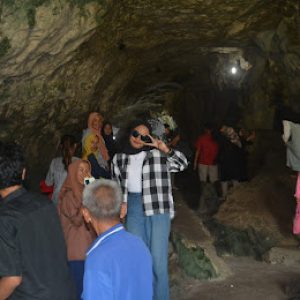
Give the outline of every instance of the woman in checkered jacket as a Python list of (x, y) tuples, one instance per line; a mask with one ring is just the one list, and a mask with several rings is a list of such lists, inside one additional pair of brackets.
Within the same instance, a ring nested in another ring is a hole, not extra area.
[(171, 149), (162, 141), (152, 137), (150, 126), (147, 122), (141, 121), (134, 121), (127, 129), (121, 140), (121, 151), (114, 156), (112, 162), (112, 170), (113, 178), (119, 183), (122, 188), (124, 198), (124, 202), (127, 202), (127, 211), (126, 226), (127, 230), (143, 239), (152, 254), (154, 278), (154, 300), (165, 300), (169, 299), (168, 274), (168, 242), (170, 230), (170, 221), (174, 216), (174, 207), (171, 184), (170, 173), (184, 170), (188, 165), (187, 160), (183, 153)]

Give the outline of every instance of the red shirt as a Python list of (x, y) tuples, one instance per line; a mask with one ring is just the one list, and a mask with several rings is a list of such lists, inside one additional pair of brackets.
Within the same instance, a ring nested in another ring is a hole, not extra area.
[(211, 134), (210, 133), (206, 133), (200, 136), (199, 136), (196, 142), (196, 150), (199, 151), (198, 160), (198, 164), (210, 165), (214, 165), (218, 154), (219, 148), (218, 144), (215, 142)]

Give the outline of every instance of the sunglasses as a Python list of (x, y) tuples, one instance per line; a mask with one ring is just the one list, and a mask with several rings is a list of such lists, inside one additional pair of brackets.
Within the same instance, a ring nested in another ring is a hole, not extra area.
[(134, 138), (136, 138), (140, 137), (141, 141), (145, 142), (146, 143), (151, 143), (151, 140), (149, 136), (147, 135), (141, 135), (137, 130), (133, 130), (131, 134)]

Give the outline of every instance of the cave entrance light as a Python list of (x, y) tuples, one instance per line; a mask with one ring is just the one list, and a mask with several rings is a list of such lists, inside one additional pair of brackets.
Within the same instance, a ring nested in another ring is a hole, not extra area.
[(231, 74), (235, 75), (236, 73), (237, 75), (238, 70), (237, 67), (233, 66), (233, 68), (232, 66), (230, 70)]

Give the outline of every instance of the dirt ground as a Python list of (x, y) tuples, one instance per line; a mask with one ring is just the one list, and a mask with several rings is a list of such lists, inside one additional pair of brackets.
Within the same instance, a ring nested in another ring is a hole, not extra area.
[(248, 257), (227, 257), (223, 259), (231, 268), (233, 275), (224, 280), (198, 281), (187, 279), (183, 280), (179, 285), (171, 289), (171, 300), (215, 300), (219, 299), (226, 300), (284, 300), (288, 299), (300, 290), (300, 264), (293, 266), (277, 265), (273, 265), (262, 262), (256, 261), (252, 258)]
[[(285, 167), (285, 149), (278, 142), (274, 144), (283, 149), (266, 148), (259, 166), (259, 170), (249, 182), (242, 183), (235, 189), (231, 191), (226, 199), (219, 208), (218, 213), (214, 216), (220, 223), (240, 229), (252, 227), (257, 231), (276, 238), (277, 246), (288, 247), (297, 247), (298, 242), (292, 234), (292, 225), (295, 209), (294, 191), (296, 180), (291, 171)], [(233, 274), (225, 278), (207, 281), (194, 280), (183, 275), (180, 270), (174, 270), (175, 277), (171, 283), (171, 300), (286, 300), (298, 294), (300, 299), (300, 263), (295, 258), (295, 263), (289, 266), (281, 264), (269, 264), (265, 262), (258, 261), (251, 257), (238, 257), (228, 256), (223, 258)], [(193, 171), (189, 169), (178, 175), (176, 184), (179, 186), (185, 201), (191, 209), (197, 212), (200, 196), (200, 191), (198, 178)]]

